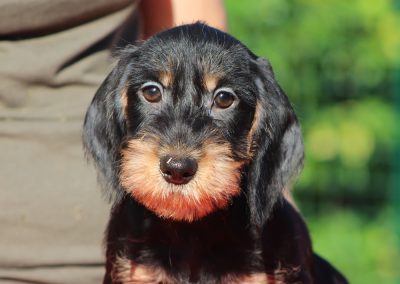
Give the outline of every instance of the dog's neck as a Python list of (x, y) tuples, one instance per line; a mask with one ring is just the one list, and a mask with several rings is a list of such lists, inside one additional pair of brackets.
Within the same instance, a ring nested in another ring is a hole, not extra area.
[[(115, 244), (115, 251), (123, 252), (125, 257), (135, 262), (143, 264), (150, 264), (159, 263), (165, 270), (174, 269), (192, 274), (197, 274), (199, 269), (206, 269), (211, 270), (218, 267), (218, 270), (239, 271), (254, 270), (254, 266), (259, 266), (262, 270), (262, 263), (261, 248), (256, 247), (260, 242), (255, 239), (259, 236), (249, 224), (249, 216), (243, 213), (243, 206), (244, 198), (236, 198), (228, 208), (216, 212), (200, 220), (191, 223), (162, 219), (156, 216), (127, 196), (119, 205), (114, 208), (108, 230), (109, 232), (108, 246)], [(255, 259), (256, 253), (260, 254), (258, 263)], [(224, 271), (217, 271), (214, 273), (224, 273)]]

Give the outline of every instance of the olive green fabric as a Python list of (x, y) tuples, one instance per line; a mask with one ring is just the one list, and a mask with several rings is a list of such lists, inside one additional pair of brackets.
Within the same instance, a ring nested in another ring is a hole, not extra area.
[(0, 202), (0, 283), (37, 283), (41, 281), (48, 283), (101, 283), (104, 260), (102, 242), (110, 207), (101, 195), (92, 164), (86, 164), (81, 144), (81, 132), (84, 114), (96, 90), (112, 67), (111, 51), (124, 43), (131, 41), (137, 28), (134, 19), (135, 2), (122, 0), (115, 1), (101, 0), (88, 1), (74, 0), (5, 0), (0, 2)]

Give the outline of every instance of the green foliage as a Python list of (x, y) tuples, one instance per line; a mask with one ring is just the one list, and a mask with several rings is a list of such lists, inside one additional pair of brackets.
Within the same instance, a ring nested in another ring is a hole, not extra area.
[(368, 283), (397, 284), (400, 280), (400, 276), (398, 273), (400, 270), (400, 247), (398, 242), (398, 238), (395, 234), (390, 221), (393, 213), (389, 211), (384, 211), (377, 217), (372, 220), (367, 220), (349, 211), (335, 212), (307, 220), (314, 242), (314, 250), (322, 256), (328, 258), (330, 262), (336, 266), (348, 279), (350, 283)]
[(368, 97), (355, 101), (347, 101), (324, 107), (313, 111), (308, 118), (308, 123), (304, 128), (305, 134), (305, 147), (307, 155), (304, 170), (300, 178), (298, 188), (324, 191), (334, 189), (336, 193), (345, 194), (341, 191), (354, 191), (362, 193), (381, 189), (372, 187), (376, 185), (369, 181), (378, 173), (378, 169), (371, 173), (371, 164), (374, 159), (390, 155), (397, 143), (393, 138), (397, 120), (395, 112), (392, 106), (379, 99), (372, 97)]
[(323, 1), (287, 0), (231, 1), (227, 1), (230, 31), (245, 43), (260, 56), (268, 57), (274, 66), (279, 80), (296, 105), (307, 100), (307, 105), (301, 109), (302, 114), (315, 107), (320, 103), (338, 99), (344, 99), (369, 95), (376, 95), (376, 87), (383, 88), (388, 79), (388, 73), (394, 65), (399, 60), (398, 53), (400, 49), (400, 22), (399, 15), (393, 11), (389, 0), (360, 0), (356, 1), (338, 0)]
[(304, 130), (306, 149), (306, 165), (298, 186), (304, 192), (324, 191), (331, 195), (340, 194), (347, 191), (365, 193), (375, 191), (379, 184), (383, 200), (388, 198), (388, 185), (376, 181), (389, 180), (390, 168), (394, 149), (400, 145), (394, 138), (398, 116), (392, 104), (394, 93), (392, 75), (394, 70), (399, 69), (400, 33), (400, 14), (395, 11), (391, 0), (326, 0), (263, 0), (241, 1), (227, 0), (227, 6), (230, 32), (241, 40), (257, 54), (268, 58), (272, 63), (278, 80), (292, 101), (299, 116)]
[[(271, 62), (278, 80), (294, 105), (303, 127), (306, 154), (305, 167), (293, 192), (303, 212), (308, 217), (316, 249), (344, 271), (352, 283), (400, 283), (400, 224), (393, 216), (400, 216), (400, 194), (395, 186), (400, 184), (399, 173), (393, 172), (400, 169), (400, 162), (394, 156), (400, 152), (400, 130), (398, 126), (400, 102), (395, 90), (400, 91), (400, 0), (252, 0), (242, 1), (226, 0), (228, 16), (229, 31), (258, 55), (268, 58)], [(389, 214), (386, 207), (398, 211)], [(342, 213), (326, 214), (331, 211)]]

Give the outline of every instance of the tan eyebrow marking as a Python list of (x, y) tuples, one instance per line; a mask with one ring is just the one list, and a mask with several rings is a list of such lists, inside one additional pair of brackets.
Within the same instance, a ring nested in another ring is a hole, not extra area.
[(219, 78), (217, 76), (213, 75), (205, 75), (203, 81), (203, 82), (205, 86), (207, 91), (210, 92), (214, 91), (217, 85)]
[(162, 83), (164, 87), (170, 87), (172, 83), (173, 75), (171, 72), (167, 71), (162, 71), (164, 72), (160, 72), (159, 78), (161, 83)]

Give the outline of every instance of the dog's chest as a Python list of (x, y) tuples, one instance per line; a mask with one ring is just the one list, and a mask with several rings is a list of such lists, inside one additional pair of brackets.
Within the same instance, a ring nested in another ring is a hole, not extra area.
[(203, 228), (183, 227), (163, 227), (151, 230), (144, 237), (143, 242), (131, 243), (123, 248), (125, 254), (119, 254), (113, 266), (113, 278), (119, 280), (115, 283), (268, 283), (266, 276), (263, 272), (264, 268), (261, 252), (257, 247), (257, 242), (251, 233), (247, 231), (234, 229), (230, 226), (223, 228), (223, 225), (216, 227), (207, 225)]
[(167, 271), (161, 267), (153, 264), (152, 265), (148, 264), (147, 265), (135, 263), (135, 262), (121, 256), (115, 263), (112, 273), (112, 279), (113, 283), (141, 283), (156, 284), (160, 283), (167, 284), (190, 283), (200, 283), (209, 284), (213, 283), (217, 284), (251, 284), (274, 283), (281, 283), (276, 281), (264, 272), (246, 272), (248, 273), (233, 272), (219, 275), (205, 274), (200, 275), (199, 271), (195, 271), (192, 275), (188, 274), (186, 275), (182, 273), (172, 273)]

